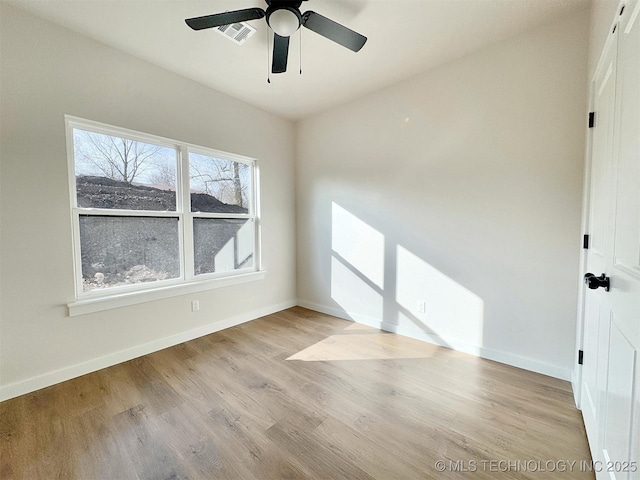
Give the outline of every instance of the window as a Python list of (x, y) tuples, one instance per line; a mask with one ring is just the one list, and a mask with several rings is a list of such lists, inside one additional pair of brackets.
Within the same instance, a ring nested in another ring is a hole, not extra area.
[(77, 299), (102, 297), (175, 285), (191, 284), (258, 271), (258, 231), (256, 209), (256, 165), (253, 159), (186, 144), (67, 116), (76, 280)]

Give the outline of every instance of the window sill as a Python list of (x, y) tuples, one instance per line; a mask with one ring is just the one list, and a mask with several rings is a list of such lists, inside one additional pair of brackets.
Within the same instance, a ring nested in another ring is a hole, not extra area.
[(261, 280), (266, 277), (266, 271), (258, 271), (245, 274), (168, 286), (142, 291), (130, 292), (95, 298), (83, 299), (67, 304), (70, 317), (123, 307), (194, 293)]

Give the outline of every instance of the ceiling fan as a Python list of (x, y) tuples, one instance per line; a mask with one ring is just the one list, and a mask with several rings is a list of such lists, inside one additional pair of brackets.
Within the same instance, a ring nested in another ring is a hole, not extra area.
[(282, 73), (286, 71), (290, 36), (302, 26), (355, 52), (359, 51), (368, 39), (364, 36), (336, 22), (313, 11), (301, 13), (299, 8), (304, 0), (265, 0), (268, 6), (266, 10), (257, 7), (186, 19), (186, 24), (194, 30), (199, 30), (223, 26), (258, 19), (265, 17), (268, 25), (274, 32), (272, 73)]

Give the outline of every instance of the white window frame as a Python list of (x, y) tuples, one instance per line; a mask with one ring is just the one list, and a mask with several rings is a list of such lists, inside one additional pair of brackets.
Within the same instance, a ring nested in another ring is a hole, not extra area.
[[(72, 116), (65, 115), (73, 247), (75, 290), (75, 301), (67, 305), (71, 316), (139, 303), (262, 279), (266, 273), (261, 269), (260, 252), (259, 185), (258, 167), (256, 159), (134, 131)], [(176, 150), (176, 211), (153, 211), (89, 208), (79, 207), (77, 201), (73, 129), (88, 131), (148, 143)], [(176, 218), (178, 222), (180, 273), (178, 278), (83, 291), (83, 284), (80, 241), (80, 216), (110, 216), (129, 217)], [(251, 188), (248, 197), (248, 213), (223, 213), (191, 212), (190, 197), (189, 153), (198, 154), (250, 165)], [(195, 275), (193, 224), (194, 218), (246, 219), (254, 223), (253, 267)]]

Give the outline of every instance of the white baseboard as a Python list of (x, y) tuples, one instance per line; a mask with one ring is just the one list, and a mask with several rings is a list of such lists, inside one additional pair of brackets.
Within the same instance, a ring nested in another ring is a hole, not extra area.
[(419, 329), (404, 327), (392, 324), (367, 316), (356, 314), (351, 314), (339, 309), (302, 300), (298, 300), (299, 306), (376, 328), (449, 348), (483, 358), (545, 375), (567, 381), (571, 380), (572, 370), (555, 365), (523, 357), (509, 353), (486, 348), (478, 345), (474, 345), (454, 338), (444, 338), (435, 336)]
[(9, 399), (108, 367), (209, 334), (247, 322), (297, 305), (295, 299), (285, 302), (265, 307), (206, 325), (119, 351), (103, 356), (26, 379), (18, 382), (0, 386), (0, 402)]

